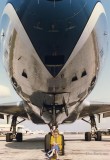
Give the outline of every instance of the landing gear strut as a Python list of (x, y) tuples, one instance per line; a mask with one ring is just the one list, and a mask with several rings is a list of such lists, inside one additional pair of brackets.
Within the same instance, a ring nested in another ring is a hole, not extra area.
[[(64, 99), (63, 97), (63, 101), (61, 105), (56, 104), (56, 103), (51, 104), (53, 105), (46, 105), (44, 102), (45, 109), (46, 107), (48, 111), (49, 110), (52, 114), (52, 119), (49, 125), (50, 126), (50, 130), (51, 130), (45, 137), (44, 145), (45, 149), (45, 152), (48, 152), (50, 149), (51, 151), (52, 145), (55, 145), (55, 143), (58, 144), (60, 150), (59, 154), (62, 155), (64, 155), (64, 136), (61, 134), (59, 134), (58, 128), (57, 126), (56, 117), (58, 113), (63, 111), (64, 108), (64, 110), (66, 115), (68, 116), (68, 110)], [(53, 94), (54, 102), (55, 102), (55, 98), (56, 94)], [(55, 135), (55, 131), (57, 130), (58, 131), (57, 135)], [(42, 111), (41, 112), (42, 114)]]
[(17, 116), (13, 116), (12, 119), (12, 121), (10, 129), (10, 133), (7, 133), (6, 136), (6, 142), (12, 142), (14, 138), (15, 139), (16, 139), (17, 142), (22, 142), (23, 137), (22, 139), (23, 136), (22, 133), (17, 133), (16, 128), (17, 124), (18, 124), (24, 121), (23, 119), (22, 121), (17, 123)]
[(98, 131), (96, 124), (95, 117), (96, 116), (92, 115), (90, 117), (90, 122), (89, 122), (84, 119), (81, 119), (84, 121), (90, 124), (91, 126), (91, 132), (86, 132), (85, 135), (85, 141), (91, 141), (91, 138), (94, 138), (96, 142), (97, 141), (101, 141), (102, 140), (102, 136), (100, 131)]

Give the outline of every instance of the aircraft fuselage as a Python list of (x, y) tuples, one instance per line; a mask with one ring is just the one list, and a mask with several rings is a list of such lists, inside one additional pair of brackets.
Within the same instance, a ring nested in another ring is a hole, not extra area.
[[(100, 69), (107, 53), (108, 30), (107, 27), (106, 15), (102, 4), (97, 0), (93, 0), (89, 1), (85, 0), (75, 0), (71, 1), (67, 0), (59, 1), (50, 1), (44, 0), (40, 1), (28, 0), (9, 0), (4, 9), (1, 20), (0, 31), (3, 36), (1, 38), (1, 52), (3, 55), (4, 64), (15, 90), (28, 105), (25, 109), (31, 120), (35, 123), (53, 123), (54, 120), (58, 124), (65, 122), (74, 122), (79, 116), (83, 106), (81, 105), (83, 101), (93, 89), (99, 74)], [(39, 116), (39, 120), (35, 118)], [(55, 117), (52, 117), (54, 113)]]

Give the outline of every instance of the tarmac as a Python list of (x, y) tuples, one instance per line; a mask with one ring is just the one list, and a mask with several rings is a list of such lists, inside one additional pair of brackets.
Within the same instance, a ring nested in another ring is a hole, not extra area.
[[(64, 135), (65, 137), (65, 154), (64, 156), (60, 156), (60, 160), (110, 160), (110, 136), (103, 136), (102, 141), (98, 142), (98, 141), (91, 140), (93, 141), (89, 142), (84, 141), (84, 135), (76, 135), (70, 134), (72, 135)], [(0, 137), (0, 160), (46, 160), (47, 158), (44, 151), (44, 135), (27, 135), (22, 139), (24, 139), (22, 143), (14, 141), (12, 142), (7, 142), (5, 141), (5, 137)]]

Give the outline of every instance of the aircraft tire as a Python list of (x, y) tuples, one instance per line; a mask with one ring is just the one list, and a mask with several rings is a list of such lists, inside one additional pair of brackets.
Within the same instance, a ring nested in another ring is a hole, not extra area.
[(86, 132), (85, 135), (85, 141), (91, 141), (91, 133), (90, 132)]
[(102, 139), (102, 135), (100, 131), (98, 131), (97, 130), (96, 135), (95, 141), (101, 141)]
[(6, 142), (12, 142), (13, 138), (12, 133), (7, 133), (6, 136)]
[(17, 143), (18, 142), (22, 142), (23, 141), (23, 137), (22, 133), (17, 133), (16, 138)]

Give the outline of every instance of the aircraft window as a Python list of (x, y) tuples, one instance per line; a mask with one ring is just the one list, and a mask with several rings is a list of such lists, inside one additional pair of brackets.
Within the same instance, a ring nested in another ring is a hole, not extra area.
[(72, 79), (72, 82), (79, 80), (78, 79), (76, 74), (75, 74)]
[(45, 57), (45, 64), (48, 66), (60, 66), (64, 64), (64, 55), (48, 55), (46, 56)]
[(81, 77), (83, 77), (87, 75), (87, 73), (85, 69), (82, 73)]
[(28, 78), (27, 74), (25, 70), (25, 68), (22, 73), (22, 76), (26, 78)]

